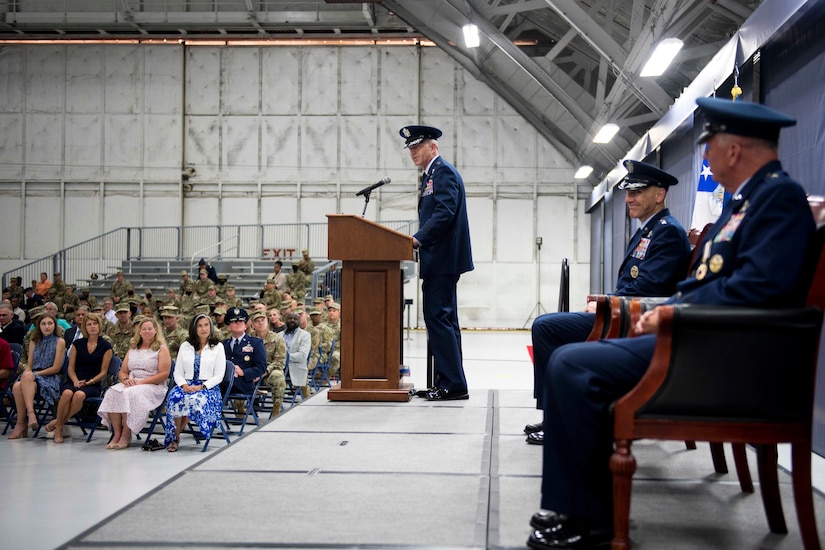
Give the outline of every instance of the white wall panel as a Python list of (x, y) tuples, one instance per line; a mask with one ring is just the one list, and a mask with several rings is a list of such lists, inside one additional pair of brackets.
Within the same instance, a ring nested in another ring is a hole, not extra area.
[(101, 115), (78, 114), (78, 115), (66, 115), (65, 146), (65, 176), (67, 180), (98, 181), (102, 178), (102, 153)]
[(223, 50), (223, 78), (224, 86), (222, 103), (223, 107), (223, 113), (236, 115), (241, 114), (247, 115), (259, 113), (260, 64), (259, 59), (259, 48), (228, 48)]
[(23, 235), (25, 254), (27, 258), (36, 259), (53, 253), (62, 244), (61, 209), (59, 190), (59, 186), (55, 184), (48, 185), (32, 185), (28, 187), (25, 205), (25, 223)]
[(261, 218), (260, 222), (263, 224), (285, 224), (296, 223), (298, 220), (297, 199), (293, 197), (264, 197), (261, 201)]
[(342, 182), (371, 183), (385, 177), (376, 171), (378, 152), (378, 118), (370, 116), (345, 116), (340, 118), (341, 126), (341, 157), (340, 162), (342, 170), (340, 179)]
[(26, 118), (26, 159), (25, 178), (30, 179), (60, 179), (62, 171), (63, 133), (63, 116), (50, 114), (29, 114)]
[(180, 215), (181, 216), (177, 190), (171, 188), (173, 184), (169, 184), (170, 188), (166, 191), (158, 194), (159, 196), (144, 196), (143, 226), (177, 226), (181, 225)]
[(498, 117), (497, 139), (498, 150), (496, 155), (502, 182), (530, 182), (535, 180), (535, 154), (536, 130), (521, 117)]
[[(303, 198), (300, 205), (301, 209), (301, 222), (306, 223), (327, 223), (326, 215), (332, 213), (336, 213), (336, 198)], [(361, 211), (359, 208), (358, 212), (359, 216)], [(363, 206), (363, 201), (359, 203)]]
[(336, 169), (338, 165), (338, 118), (333, 116), (304, 116), (301, 120), (302, 127), (301, 132), (302, 140), (301, 156), (302, 176), (303, 181), (331, 181), (337, 178)]
[(106, 113), (135, 114), (140, 112), (143, 101), (143, 81), (144, 73), (142, 65), (143, 53), (146, 51), (138, 46), (109, 46), (104, 48), (103, 52), (105, 68), (104, 93)]
[(468, 197), (467, 202), (468, 216), (471, 238), (472, 253), (474, 262), (490, 262), (493, 258), (493, 233), (494, 229), (493, 212), (493, 202), (491, 198), (486, 197), (482, 198)]
[(420, 111), (424, 117), (428, 118), (450, 116), (455, 113), (455, 62), (444, 52), (437, 48), (422, 48), (421, 52), (422, 62), (421, 87), (421, 97)]
[(141, 220), (141, 206), (139, 197), (136, 192), (121, 191), (116, 194), (105, 194), (103, 204), (103, 226), (102, 231), (105, 232), (122, 227), (135, 227), (140, 226)]
[(577, 205), (571, 196), (540, 196), (536, 198), (537, 220), (537, 236), (542, 238), (543, 242), (541, 251), (542, 261), (560, 263), (563, 258), (567, 258), (572, 262), (577, 258), (575, 242), (576, 232), (576, 211)]
[(197, 172), (197, 179), (189, 180), (193, 183), (207, 181), (217, 181), (219, 172), (220, 152), (219, 148), (221, 123), (218, 116), (192, 116), (187, 118), (187, 127), (185, 147), (185, 162), (187, 166), (193, 166)]
[(27, 46), (26, 51), (26, 105), (28, 113), (60, 113), (64, 110), (65, 73), (64, 66), (65, 48), (60, 46)]
[(143, 163), (144, 169), (142, 178), (146, 181), (163, 181), (176, 180), (180, 177), (182, 150), (181, 120), (179, 116), (171, 115), (152, 115), (148, 114), (143, 116)]
[(493, 179), (496, 166), (496, 152), (495, 119), (487, 116), (464, 116), (459, 119), (459, 127), (460, 145), (459, 150), (463, 165), (483, 169), (487, 180)]
[(221, 179), (225, 182), (240, 182), (258, 181), (259, 136), (259, 125), (260, 121), (257, 116), (234, 116), (223, 118), (222, 165), (222, 172)]
[(494, 91), (485, 84), (479, 81), (466, 71), (462, 72), (462, 81), (463, 87), (461, 96), (464, 115), (481, 115), (490, 116), (494, 114), (497, 96)]
[(376, 115), (378, 110), (377, 91), (378, 83), (377, 79), (379, 54), (378, 50), (371, 48), (344, 48), (340, 49), (341, 63), (341, 113), (347, 115)]
[(70, 195), (67, 188), (64, 204), (66, 220), (64, 234), (64, 242), (69, 245), (85, 241), (95, 237), (100, 234), (99, 221), (101, 219), (99, 190), (92, 190), (87, 183), (83, 191), (74, 191)]
[(292, 116), (268, 116), (262, 118), (262, 158), (261, 177), (262, 181), (283, 182), (296, 182), (299, 178), (301, 162), (299, 157), (300, 141), (300, 118)]
[(24, 89), (25, 81), (24, 76), (25, 48), (6, 48), (0, 47), (0, 82), (0, 113), (22, 113), (24, 109)]
[(7, 114), (0, 114), (0, 142), (0, 167), (6, 164), (11, 164), (18, 165), (23, 162), (23, 115), (16, 113), (11, 113)]
[[(223, 198), (220, 202), (220, 207), (221, 219), (223, 224), (236, 224), (240, 225), (253, 224), (257, 224), (257, 219), (258, 201), (256, 197), (244, 197), (242, 198)], [(256, 244), (254, 253), (252, 250), (245, 251), (253, 257), (262, 253)], [(234, 243), (226, 246), (235, 246)], [(224, 235), (223, 239), (229, 235)]]
[(143, 78), (144, 112), (161, 114), (162, 113), (180, 115), (182, 107), (183, 81), (184, 77), (182, 73), (183, 68), (182, 57), (184, 50), (182, 46), (148, 46), (143, 49)]
[(535, 241), (533, 225), (533, 200), (521, 200), (499, 199), (497, 203), (496, 218), (496, 248), (497, 252), (496, 259), (500, 262), (530, 262), (534, 259), (533, 252), (535, 245)]
[(187, 48), (186, 57), (186, 94), (185, 98), (186, 112), (191, 115), (208, 114), (216, 114), (220, 112), (220, 49), (208, 47)]
[(20, 258), (24, 251), (22, 249), (23, 240), (20, 233), (20, 227), (24, 210), (24, 205), (19, 190), (19, 185), (18, 190), (10, 189), (5, 189), (2, 198), (3, 208), (2, 213), (3, 235), (0, 239), (0, 258)]
[(108, 170), (108, 178), (124, 180), (128, 179), (120, 176), (119, 169), (140, 167), (142, 159), (142, 136), (141, 127), (143, 119), (138, 115), (104, 115), (104, 164)]
[(301, 112), (310, 115), (330, 115), (338, 112), (339, 81), (338, 72), (338, 48), (314, 47), (302, 49), (302, 101)]
[[(191, 197), (184, 202), (184, 220), (186, 225), (190, 226), (217, 225), (221, 223), (219, 216), (218, 205), (219, 201), (212, 198)], [(228, 219), (227, 223), (236, 223)]]
[(262, 57), (262, 113), (267, 114), (296, 114), (300, 113), (301, 87), (301, 48), (268, 48), (263, 50)]
[(411, 180), (417, 180), (416, 169), (410, 158), (409, 151), (404, 148), (404, 139), (400, 136), (399, 132), (403, 127), (417, 122), (410, 116), (387, 116), (379, 118), (379, 137), (378, 148), (379, 152), (378, 165), (379, 171), (386, 173), (395, 181), (400, 181), (405, 178)]
[(66, 47), (66, 113), (103, 113), (103, 96), (102, 92), (104, 79), (102, 47), (76, 46)]
[(416, 124), (417, 108), (419, 101), (419, 67), (418, 51), (415, 47), (405, 48), (388, 47), (379, 49), (381, 62), (380, 71), (380, 112), (389, 115), (400, 115), (406, 117), (408, 121), (404, 124)]

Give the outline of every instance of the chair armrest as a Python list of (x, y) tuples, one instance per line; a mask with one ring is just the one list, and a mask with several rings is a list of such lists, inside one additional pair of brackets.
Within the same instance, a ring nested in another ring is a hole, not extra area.
[(649, 368), (636, 387), (618, 401), (614, 407), (616, 434), (620, 438), (621, 426), (630, 426), (634, 417), (649, 417), (691, 420), (782, 422), (810, 418), (819, 341), (822, 324), (822, 312), (815, 308), (793, 309), (765, 309), (713, 306), (680, 305), (661, 307), (655, 352)]

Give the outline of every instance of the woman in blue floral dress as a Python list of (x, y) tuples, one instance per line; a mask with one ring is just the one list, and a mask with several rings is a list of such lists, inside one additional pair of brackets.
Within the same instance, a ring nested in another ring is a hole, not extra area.
[(37, 429), (38, 423), (34, 408), (35, 390), (45, 402), (50, 405), (58, 398), (61, 372), (65, 353), (65, 341), (56, 333), (59, 329), (54, 316), (47, 313), (37, 320), (29, 346), (29, 365), (12, 387), (17, 413), (17, 421), (14, 429), (8, 438), (13, 439), (27, 438), (28, 429)]
[(181, 432), (190, 420), (198, 426), (201, 432), (207, 439), (211, 437), (212, 428), (220, 420), (221, 408), (220, 384), (224, 378), (226, 363), (224, 347), (220, 340), (210, 317), (204, 314), (199, 314), (190, 322), (188, 339), (182, 343), (178, 353), (173, 373), (175, 384), (169, 394), (165, 426), (165, 444), (169, 452), (177, 451)]

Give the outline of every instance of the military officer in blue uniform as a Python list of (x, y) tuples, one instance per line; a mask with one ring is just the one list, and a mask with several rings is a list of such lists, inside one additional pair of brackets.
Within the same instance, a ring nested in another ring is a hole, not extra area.
[[(800, 273), (806, 248), (815, 228), (804, 190), (781, 168), (777, 151), (780, 129), (795, 124), (795, 120), (762, 105), (711, 98), (696, 100), (706, 121), (699, 142), (707, 145), (704, 153), (715, 178), (732, 196), (712, 229), (699, 245), (700, 250), (687, 279), (679, 284), (669, 303), (689, 303), (764, 307), (794, 307), (802, 304), (793, 287)], [(593, 546), (612, 537), (612, 479), (608, 463), (612, 450), (612, 424), (608, 410), (610, 404), (633, 388), (649, 366), (655, 345), (658, 310), (644, 313), (636, 328), (644, 334), (637, 337), (564, 345), (554, 352), (546, 368), (542, 495), (541, 506), (546, 511), (535, 514), (530, 523), (534, 530), (527, 543), (531, 548), (573, 548)]]
[(254, 389), (254, 384), (266, 371), (267, 365), (266, 352), (263, 341), (259, 338), (246, 334), (248, 314), (243, 308), (231, 308), (225, 317), (231, 336), (223, 341), (227, 360), (234, 364), (235, 374), (232, 392), (249, 393)]
[[(640, 221), (640, 226), (628, 244), (624, 259), (619, 270), (616, 288), (613, 294), (620, 296), (669, 296), (674, 292), (676, 283), (685, 277), (690, 254), (690, 245), (686, 232), (665, 206), (666, 193), (670, 187), (678, 184), (677, 178), (653, 165), (627, 159), (623, 164), (628, 173), (616, 186), (625, 192), (625, 200), (630, 217)], [(590, 303), (584, 312), (561, 312), (545, 314), (535, 320), (532, 327), (534, 362), (534, 396), (537, 400), (537, 409), (543, 410), (542, 390), (544, 382), (544, 370), (553, 351), (562, 345), (586, 340), (595, 322), (595, 303)], [(527, 443), (539, 445), (543, 444), (542, 423), (526, 425)]]
[(472, 258), (464, 183), (458, 171), (439, 155), (437, 139), (442, 135), (441, 130), (428, 126), (407, 126), (399, 130), (412, 159), (423, 172), (418, 201), (419, 229), (413, 237), (413, 244), (419, 251), (423, 299), (423, 313), (435, 366), (434, 387), (425, 392), (428, 401), (468, 399), (467, 385), (463, 368), (460, 327), (458, 321), (456, 288), (460, 275), (474, 268)]

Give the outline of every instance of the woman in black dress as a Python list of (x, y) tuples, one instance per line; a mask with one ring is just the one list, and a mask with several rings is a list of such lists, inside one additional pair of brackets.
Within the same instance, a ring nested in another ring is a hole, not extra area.
[(68, 377), (62, 384), (56, 419), (47, 426), (47, 431), (55, 430), (54, 443), (63, 443), (63, 426), (67, 420), (79, 412), (86, 398), (101, 396), (101, 382), (105, 379), (113, 353), (111, 345), (101, 335), (102, 321), (100, 316), (94, 313), (87, 313), (80, 328), (84, 337), (73, 342), (69, 356)]

